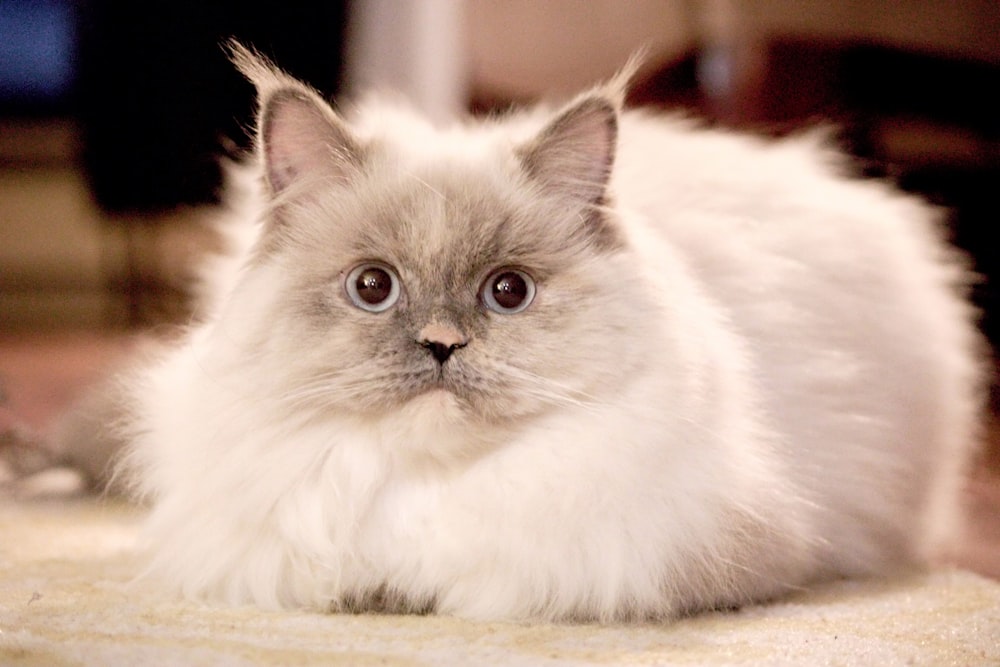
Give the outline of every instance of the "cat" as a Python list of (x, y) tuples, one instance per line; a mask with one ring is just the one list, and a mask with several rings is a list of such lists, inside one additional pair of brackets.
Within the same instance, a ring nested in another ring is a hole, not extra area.
[(977, 438), (984, 382), (983, 347), (966, 294), (971, 276), (963, 258), (944, 241), (934, 209), (882, 182), (852, 180), (844, 159), (821, 132), (771, 140), (703, 127), (691, 120), (622, 107), (627, 74), (580, 94), (565, 104), (437, 128), (404, 108), (376, 103), (339, 115), (319, 94), (238, 44), (234, 63), (258, 87), (257, 162), (239, 177), (230, 214), (235, 251), (207, 271), (204, 311), (182, 339), (124, 373), (113, 396), (126, 448), (122, 474), (149, 504), (150, 573), (187, 596), (262, 607), (339, 611), (433, 612), (475, 619), (611, 622), (656, 619), (768, 600), (825, 579), (889, 574), (938, 554), (959, 526), (958, 492)]

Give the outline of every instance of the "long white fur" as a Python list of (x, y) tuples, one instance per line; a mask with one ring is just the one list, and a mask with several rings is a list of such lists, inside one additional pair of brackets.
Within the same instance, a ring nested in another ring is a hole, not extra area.
[[(607, 387), (563, 393), (555, 379), (523, 377), (524, 388), (559, 404), (532, 419), (530, 428), (483, 427), (465, 418), (448, 392), (433, 392), (378, 417), (296, 410), (311, 389), (288, 393), (281, 381), (295, 362), (262, 349), (260, 330), (280, 333), (281, 287), (292, 279), (279, 263), (249, 262), (251, 240), (265, 228), (267, 192), (257, 179), (243, 183), (244, 199), (235, 205), (240, 251), (213, 270), (212, 312), (177, 346), (137, 374), (131, 461), (152, 504), (148, 533), (153, 573), (192, 596), (278, 608), (339, 609), (379, 588), (406, 601), (404, 606), (475, 618), (616, 619), (658, 617), (763, 599), (825, 577), (880, 574), (927, 557), (956, 525), (955, 498), (976, 433), (980, 384), (979, 341), (960, 289), (968, 280), (964, 267), (940, 240), (934, 210), (879, 183), (842, 178), (839, 157), (815, 134), (774, 142), (694, 128), (689, 121), (621, 112), (609, 204), (625, 246), (595, 269), (643, 294), (646, 311), (620, 316), (621, 341), (607, 340), (608, 352), (580, 343), (580, 363), (608, 365)], [(380, 142), (417, 175), (427, 163), (457, 161), (502, 174), (513, 150), (540, 132), (551, 116), (540, 112), (480, 126), (437, 129), (396, 108), (370, 108), (349, 125), (360, 140)]]

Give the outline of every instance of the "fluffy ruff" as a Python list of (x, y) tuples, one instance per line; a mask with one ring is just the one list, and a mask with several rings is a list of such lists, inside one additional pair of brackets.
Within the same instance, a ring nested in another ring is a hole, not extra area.
[[(968, 280), (962, 264), (938, 239), (932, 211), (878, 183), (849, 182), (838, 174), (838, 160), (815, 135), (768, 143), (619, 109), (620, 89), (613, 86), (584, 94), (561, 110), (442, 131), (392, 109), (366, 109), (355, 123), (342, 120), (311, 90), (243, 53), (240, 63), (260, 89), (259, 177), (233, 206), (242, 250), (214, 269), (205, 313), (186, 339), (128, 376), (128, 463), (152, 508), (148, 528), (154, 574), (186, 594), (273, 609), (433, 611), (476, 619), (658, 619), (774, 598), (821, 578), (878, 574), (925, 558), (955, 523), (954, 498), (976, 431), (980, 388), (979, 341), (961, 291)], [(394, 271), (403, 295), (391, 309), (375, 314), (354, 307), (344, 295), (343, 277), (357, 262), (375, 260)], [(482, 278), (499, 267), (517, 267), (539, 283), (532, 305), (517, 315), (491, 312), (475, 299)], [(460, 332), (465, 343), (446, 363), (432, 360), (413, 337), (427, 329)]]
[(987, 665), (1000, 663), (1000, 651), (994, 639), (1000, 635), (1000, 583), (965, 572), (940, 572), (881, 581), (841, 582), (796, 594), (781, 603), (706, 614), (669, 624), (611, 625), (477, 623), (443, 616), (331, 615), (212, 606), (165, 597), (155, 587), (133, 581), (142, 510), (121, 505), (105, 506), (92, 501), (15, 503), (0, 499), (0, 529), (5, 538), (0, 558), (0, 663), (16, 665), (91, 664), (111, 667), (147, 664), (231, 667), (301, 664), (346, 665), (371, 664), (507, 667), (615, 665), (856, 664), (900, 665), (929, 664)]

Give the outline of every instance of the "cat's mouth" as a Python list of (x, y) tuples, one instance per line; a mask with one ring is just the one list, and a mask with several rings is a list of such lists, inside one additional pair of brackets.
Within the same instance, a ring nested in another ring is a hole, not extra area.
[(382, 389), (372, 398), (384, 408), (406, 408), (416, 405), (448, 404), (451, 417), (486, 423), (498, 424), (521, 418), (536, 412), (542, 407), (539, 403), (518, 400), (516, 388), (504, 374), (480, 369), (461, 359), (453, 358), (442, 364), (426, 365), (419, 369), (411, 369), (394, 377), (390, 392), (385, 391), (387, 377), (380, 382)]
[(475, 412), (476, 397), (475, 378), (471, 371), (449, 360), (446, 364), (428, 370), (420, 375), (417, 381), (410, 388), (408, 400), (434, 396), (439, 398), (450, 397), (450, 402), (464, 413)]
[(417, 392), (418, 395), (436, 392), (446, 392), (455, 395), (457, 398), (466, 392), (460, 380), (456, 377), (456, 373), (442, 366), (426, 374)]
[(501, 377), (480, 375), (473, 369), (458, 364), (449, 369), (450, 362), (443, 367), (427, 373), (418, 387), (411, 393), (406, 403), (446, 404), (453, 419), (460, 416), (465, 420), (470, 420), (486, 424), (500, 425), (524, 417), (538, 410), (538, 404), (529, 406), (513, 398), (508, 384)]

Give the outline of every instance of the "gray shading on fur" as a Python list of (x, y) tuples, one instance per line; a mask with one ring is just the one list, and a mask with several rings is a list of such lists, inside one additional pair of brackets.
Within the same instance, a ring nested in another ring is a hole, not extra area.
[(985, 349), (966, 296), (971, 273), (940, 235), (937, 211), (882, 184), (843, 177), (843, 160), (818, 132), (772, 141), (699, 127), (687, 120), (621, 108), (627, 73), (562, 105), (439, 128), (407, 109), (375, 100), (337, 112), (314, 91), (236, 44), (234, 62), (258, 87), (257, 163), (233, 172), (230, 202), (219, 223), (233, 250), (203, 271), (203, 314), (181, 340), (132, 365), (74, 430), (85, 436), (111, 423), (126, 442), (121, 474), (148, 504), (149, 574), (186, 596), (268, 608), (434, 612), (474, 618), (591, 621), (658, 619), (770, 599), (827, 578), (881, 576), (925, 563), (945, 552), (961, 529), (958, 493), (981, 428)]

